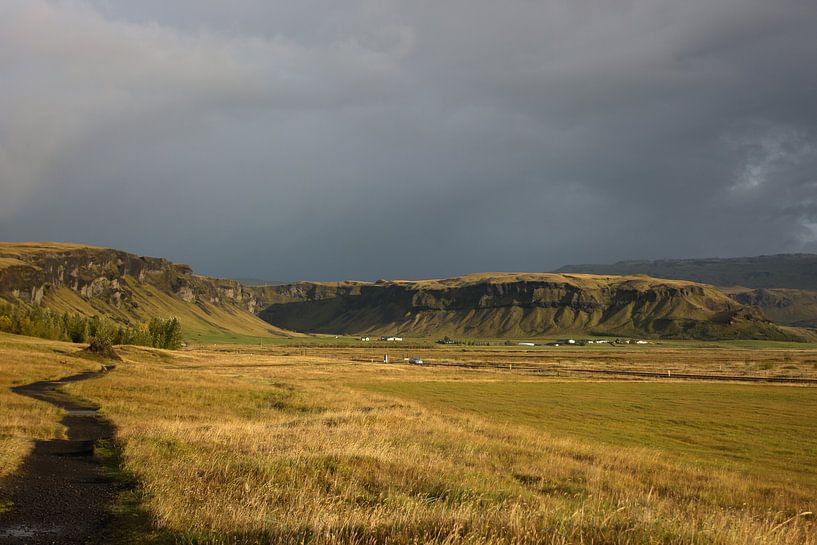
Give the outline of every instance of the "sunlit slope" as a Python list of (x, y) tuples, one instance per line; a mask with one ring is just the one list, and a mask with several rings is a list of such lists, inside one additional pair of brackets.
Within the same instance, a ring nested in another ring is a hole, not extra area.
[(797, 339), (809, 337), (809, 333), (774, 325), (756, 308), (740, 304), (712, 286), (687, 281), (661, 280), (643, 276), (610, 276), (575, 274), (482, 273), (443, 280), (324, 283), (304, 283), (273, 287), (279, 298), (260, 313), (264, 319), (280, 327), (302, 331), (333, 333), (400, 333), (416, 336), (521, 337), (561, 334), (601, 334), (659, 336), (672, 338), (726, 339), (730, 338)]
[(155, 316), (163, 317), (176, 316), (181, 320), (185, 337), (202, 338), (217, 337), (222, 334), (234, 334), (252, 336), (282, 335), (289, 332), (285, 332), (250, 313), (231, 304), (216, 305), (203, 302), (191, 304), (177, 298), (150, 285), (139, 285), (133, 278), (124, 279), (125, 286), (133, 289), (133, 299), (139, 305), (136, 309), (125, 310), (100, 299), (85, 299), (75, 292), (63, 286), (43, 300), (45, 305), (58, 311), (77, 312), (88, 315), (98, 314), (111, 317), (119, 321), (144, 322)]
[(727, 288), (723, 290), (738, 301), (744, 304), (759, 306), (769, 318), (778, 323), (796, 326), (817, 328), (817, 291), (781, 288), (762, 288), (758, 289), (740, 288)]
[(482, 273), (444, 280), (312, 283), (267, 286), (246, 286), (236, 281), (197, 276), (188, 266), (105, 248), (51, 243), (0, 243), (0, 298), (13, 302), (48, 306), (56, 310), (106, 315), (122, 322), (141, 322), (154, 317), (179, 316), (189, 339), (214, 339), (228, 335), (236, 339), (267, 335), (296, 335), (290, 331), (325, 333), (399, 333), (412, 336), (497, 337), (517, 338), (538, 336), (594, 334), (675, 338), (804, 340), (815, 338), (809, 331), (775, 325), (755, 306), (745, 305), (709, 285), (679, 280), (661, 280), (644, 276), (609, 276), (580, 274)]
[(563, 267), (555, 272), (564, 273), (583, 273), (624, 275), (637, 274), (646, 274), (654, 277), (680, 279), (716, 285), (741, 303), (757, 306), (774, 322), (788, 325), (806, 327), (817, 327), (817, 254), (781, 254), (777, 255), (719, 259), (673, 259), (653, 261), (625, 261), (604, 265), (572, 265)]
[(189, 267), (158, 258), (142, 257), (116, 250), (71, 244), (45, 243), (0, 243), (0, 298), (13, 302), (44, 305), (58, 311), (77, 312), (88, 315), (104, 315), (121, 322), (144, 322), (153, 317), (179, 317), (187, 338), (208, 338), (222, 335), (259, 336), (290, 334), (257, 318), (254, 312), (259, 303), (254, 293), (235, 281), (215, 279), (194, 275)]

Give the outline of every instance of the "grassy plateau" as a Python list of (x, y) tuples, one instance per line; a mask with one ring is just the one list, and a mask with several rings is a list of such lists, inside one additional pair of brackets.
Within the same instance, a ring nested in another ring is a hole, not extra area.
[[(125, 361), (102, 378), (68, 385), (70, 392), (96, 402), (118, 429), (116, 452), (103, 452), (111, 469), (137, 484), (113, 506), (115, 534), (121, 543), (503, 544), (817, 544), (817, 478), (817, 388), (811, 386), (655, 381), (591, 380), (572, 375), (545, 377), (510, 370), (377, 364), (387, 352), (397, 360), (419, 351), (428, 361), (525, 364), (566, 369), (574, 365), (629, 369), (680, 369), (741, 374), (817, 375), (817, 349), (806, 346), (671, 345), (605, 349), (524, 349), (520, 347), (442, 347), (420, 342), (411, 347), (361, 346), (344, 339), (302, 339), (298, 343), (198, 345), (178, 352), (132, 347), (117, 348)], [(10, 393), (8, 386), (68, 374), (96, 364), (72, 356), (79, 346), (4, 335), (0, 337), (0, 475), (12, 473), (34, 438), (60, 435), (57, 411)]]

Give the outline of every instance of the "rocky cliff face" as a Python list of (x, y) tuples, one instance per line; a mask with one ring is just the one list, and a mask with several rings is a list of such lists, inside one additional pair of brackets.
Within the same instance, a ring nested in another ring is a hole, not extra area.
[(194, 275), (190, 266), (170, 262), (162, 258), (144, 257), (117, 250), (67, 245), (14, 245), (2, 244), (0, 248), (0, 258), (8, 263), (0, 271), (0, 296), (22, 300), (28, 303), (41, 304), (46, 296), (54, 294), (61, 288), (68, 288), (86, 299), (98, 299), (116, 307), (126, 309), (135, 308), (132, 284), (148, 285), (173, 294), (187, 303), (233, 304), (253, 314), (261, 304), (253, 290), (246, 289), (236, 281), (210, 278)]
[(546, 274), (500, 274), (496, 275), (476, 275), (439, 281), (324, 284), (306, 283), (273, 287), (279, 299), (261, 311), (261, 317), (277, 326), (295, 330), (331, 333), (398, 333), (415, 336), (519, 337), (564, 334), (600, 334), (704, 338), (759, 338), (778, 339), (799, 338), (799, 334), (773, 325), (757, 308), (740, 304), (711, 286), (691, 282), (658, 280), (646, 277), (628, 277)]
[(13, 303), (40, 304), (62, 311), (105, 315), (121, 322), (144, 322), (155, 316), (163, 317), (176, 316), (181, 319), (185, 330), (192, 338), (212, 338), (226, 334), (254, 335), (287, 334), (257, 318), (256, 313), (264, 307), (263, 288), (249, 288), (234, 280), (218, 279), (195, 275), (189, 266), (175, 263), (160, 258), (144, 257), (116, 250), (86, 246), (50, 243), (0, 243), (0, 299)]
[(106, 315), (122, 321), (145, 321), (154, 316), (179, 316), (186, 330), (206, 338), (225, 333), (248, 335), (292, 334), (285, 330), (327, 333), (399, 333), (410, 336), (523, 337), (569, 334), (591, 334), (716, 339), (732, 338), (799, 339), (808, 333), (773, 325), (757, 307), (742, 304), (710, 286), (685, 281), (659, 280), (647, 277), (626, 277), (571, 274), (483, 274), (442, 280), (317, 283), (301, 283), (272, 286), (246, 286), (237, 281), (196, 276), (188, 266), (111, 249), (50, 243), (0, 243), (0, 300), (48, 305), (57, 310)]
[(781, 254), (765, 256), (717, 259), (676, 259), (653, 261), (626, 261), (605, 265), (574, 265), (563, 267), (555, 272), (564, 273), (583, 273), (619, 275), (644, 274), (655, 277), (687, 280), (715, 285), (733, 296), (740, 303), (757, 306), (775, 322), (792, 326), (817, 327), (817, 254)]
[(727, 291), (735, 300), (745, 305), (757, 306), (768, 316), (777, 323), (801, 327), (817, 328), (817, 291), (780, 288), (763, 288), (759, 289), (739, 288), (734, 288)]

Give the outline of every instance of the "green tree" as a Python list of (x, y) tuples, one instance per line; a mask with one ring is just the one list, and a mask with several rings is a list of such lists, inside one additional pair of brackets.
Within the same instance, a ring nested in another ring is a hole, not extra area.
[(152, 346), (160, 348), (179, 349), (182, 344), (182, 330), (180, 321), (175, 317), (164, 320), (160, 318), (154, 318), (147, 323), (133, 325), (126, 323), (117, 323), (107, 318), (99, 316), (87, 317), (80, 314), (57, 313), (46, 307), (21, 305), (15, 306), (0, 302), (0, 331), (44, 338), (69, 341), (77, 343), (88, 342), (95, 340), (103, 341), (113, 344), (130, 344)]
[(12, 320), (9, 316), (5, 315), (0, 315), (0, 331), (11, 333), (13, 333), (14, 324)]
[(179, 349), (182, 345), (182, 333), (181, 324), (177, 318), (173, 317), (165, 322), (164, 329), (164, 344), (163, 348), (172, 349)]

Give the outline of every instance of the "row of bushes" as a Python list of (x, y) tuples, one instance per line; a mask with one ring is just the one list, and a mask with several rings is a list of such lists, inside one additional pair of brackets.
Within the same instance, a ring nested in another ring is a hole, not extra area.
[(465, 340), (455, 339), (446, 336), (436, 341), (437, 344), (450, 345), (473, 346), (490, 346), (493, 344), (489, 341), (481, 341), (470, 339)]
[(4, 304), (0, 306), (0, 331), (49, 339), (85, 343), (95, 339), (102, 340), (115, 344), (125, 344), (149, 346), (158, 348), (177, 349), (182, 346), (182, 331), (180, 321), (176, 318), (162, 319), (154, 318), (149, 322), (136, 325), (120, 324), (99, 316), (87, 317), (83, 315), (66, 313), (60, 314), (45, 307), (27, 307)]

